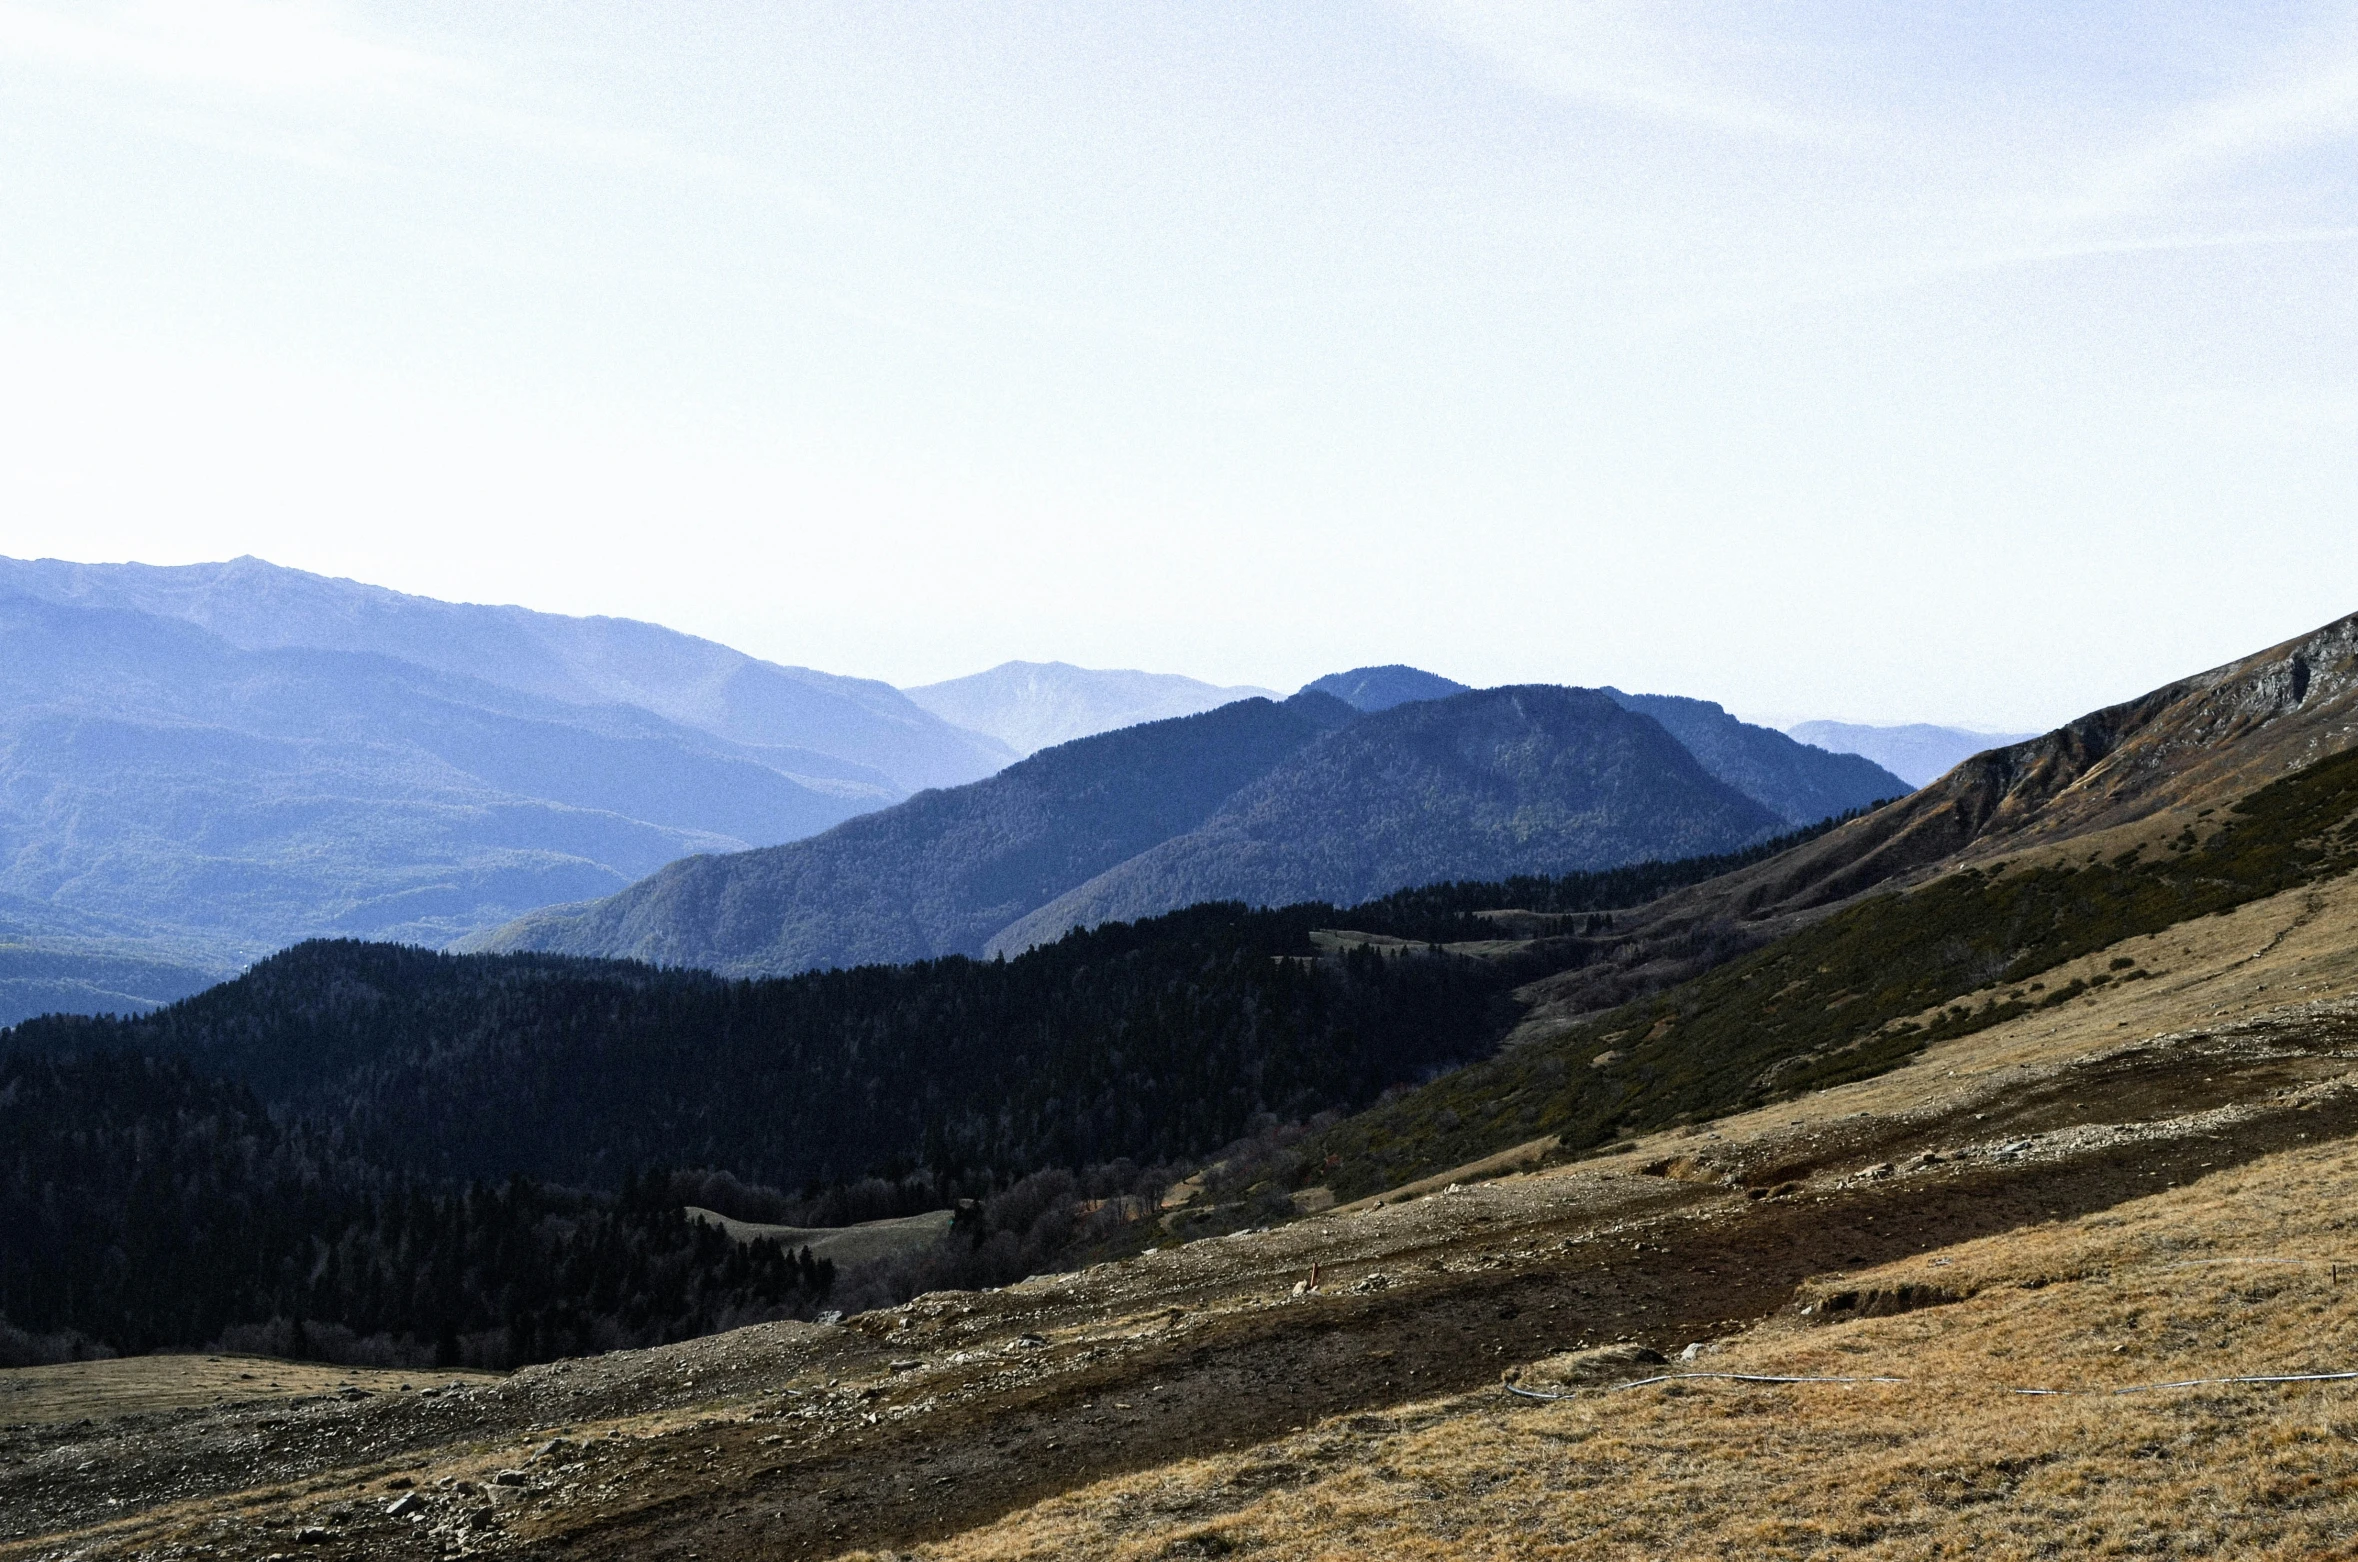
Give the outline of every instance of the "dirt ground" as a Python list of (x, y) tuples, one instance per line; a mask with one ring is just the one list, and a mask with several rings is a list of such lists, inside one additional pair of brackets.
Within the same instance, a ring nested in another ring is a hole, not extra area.
[[(21, 1416), (0, 1431), (0, 1557), (541, 1554), (575, 1557), (817, 1557), (955, 1544), (946, 1555), (1023, 1554), (1054, 1503), (1089, 1503), (1211, 1460), (1239, 1472), (1308, 1436), (1369, 1450), (1453, 1415), (1454, 1395), (1494, 1400), (1502, 1368), (1623, 1339), (1672, 1353), (1792, 1317), (1796, 1300), (1873, 1287), (1859, 1276), (1987, 1238), (2091, 1218), (2276, 1155), (2321, 1149), (2358, 1132), (2358, 891), (2336, 886), (2284, 896), (2123, 948), (2154, 975), (1938, 1048), (1892, 1075), (1641, 1142), (1596, 1160), (1468, 1184), (981, 1293), (937, 1294), (836, 1327), (780, 1324), (687, 1344), (529, 1369), (499, 1381), (259, 1403), (97, 1401), (72, 1423)], [(1161, 1555), (1218, 1554), (1170, 1528)]]

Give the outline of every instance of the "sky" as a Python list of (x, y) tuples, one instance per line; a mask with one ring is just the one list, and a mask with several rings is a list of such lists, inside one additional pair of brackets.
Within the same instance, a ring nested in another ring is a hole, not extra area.
[(251, 555), (434, 596), (652, 619), (782, 661), (918, 684), (1017, 658), (1165, 670), (1283, 689), (1349, 665), (1403, 660), (1476, 684), (1542, 680), (1708, 696), (1750, 716), (2042, 728), (2358, 609), (2358, 6), (2314, 4), (1543, 4), (1512, 0), (1160, 6), (228, 0), (0, 1), (0, 554), (173, 563)]

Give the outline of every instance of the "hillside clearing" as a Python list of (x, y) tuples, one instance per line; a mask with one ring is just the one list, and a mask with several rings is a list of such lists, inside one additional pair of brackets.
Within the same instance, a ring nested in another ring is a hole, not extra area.
[(739, 1242), (776, 1241), (790, 1251), (808, 1247), (815, 1259), (824, 1259), (845, 1266), (920, 1252), (940, 1241), (950, 1231), (955, 1212), (943, 1210), (840, 1227), (801, 1227), (741, 1221), (707, 1209), (690, 1206), (684, 1212), (689, 1219), (717, 1226)]

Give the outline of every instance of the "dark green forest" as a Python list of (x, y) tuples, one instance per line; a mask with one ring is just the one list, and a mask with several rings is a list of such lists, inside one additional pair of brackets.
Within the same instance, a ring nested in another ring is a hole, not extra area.
[(1432, 944), (1494, 932), (1468, 910), (1515, 895), (1559, 910), (1631, 903), (1753, 858), (1747, 853), (1548, 880), (1410, 892), (1354, 908), (1215, 905), (1079, 933), (1010, 961), (955, 958), (758, 981), (553, 955), (454, 955), (359, 941), (308, 942), (156, 1014), (131, 1019), (48, 1016), (8, 1031), (0, 1051), (0, 1313), (17, 1359), (92, 1345), (119, 1350), (226, 1343), (357, 1361), (498, 1365), (671, 1338), (826, 1306), (837, 1277), (805, 1256), (736, 1244), (679, 1216), (687, 1201), (790, 1224), (823, 1224), (970, 1202), (947, 1254), (890, 1282), (868, 1276), (850, 1298), (869, 1305), (891, 1284), (998, 1283), (1060, 1260), (1102, 1234), (1073, 1213), (1085, 1200), (1148, 1192), (1234, 1142), (1344, 1110), (1489, 1054), (1519, 1014), (1512, 987), (1593, 957), (1597, 943), (1551, 938), (1520, 959), (1315, 953), (1311, 930), (1343, 926)]
[(832, 1267), (772, 1242), (739, 1245), (712, 1228), (683, 1220), (668, 1181), (629, 1179), (613, 1194), (546, 1188), (520, 1177), (501, 1185), (439, 1186), (388, 1172), (345, 1150), (332, 1126), (274, 1116), (245, 1085), (200, 1074), (185, 1061), (95, 1051), (77, 1056), (0, 1058), (0, 1365), (74, 1354), (94, 1343), (123, 1353), (193, 1343), (371, 1364), (505, 1366), (562, 1355), (665, 1342), (764, 1319), (810, 1315), (832, 1287)]

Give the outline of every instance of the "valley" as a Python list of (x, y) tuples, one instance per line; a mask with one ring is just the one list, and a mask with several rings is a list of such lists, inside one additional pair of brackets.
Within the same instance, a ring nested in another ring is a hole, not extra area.
[(0, 0), (8, 226), (0, 330), (0, 1562), (2336, 1562), (2358, 1558), (2358, 358), (2351, 281), (2358, 16), (2344, 6), (1574, 6), (1466, 0), (1347, 6), (428, 5), (373, 0)]
[[(1412, 887), (1349, 905), (1216, 903), (1072, 933), (1006, 960), (949, 959), (743, 982), (553, 954), (439, 956), (366, 944), (306, 944), (155, 1018), (18, 1026), (13, 1131), (39, 1156), (156, 1141), (154, 1096), (182, 1121), (270, 1122), (358, 1201), (326, 1267), (295, 1243), (270, 1273), (212, 1275), (207, 1305), (346, 1352), (352, 1368), (241, 1366), (214, 1350), (24, 1368), (27, 1417), (0, 1428), (0, 1556), (753, 1556), (1632, 1555), (1671, 1541), (1704, 1554), (1937, 1556), (1972, 1549), (2169, 1550), (2154, 1508), (2222, 1487), (2190, 1549), (2308, 1556), (2354, 1521), (2331, 1454), (2352, 1421), (2339, 1190), (2358, 1171), (2358, 620), (2348, 620), (1968, 762), (1913, 796), (1690, 860)], [(585, 1278), (621, 1243), (664, 1257), (669, 1314), (588, 1278), (613, 1311), (573, 1323), (556, 1295), (432, 1353), (513, 1370), (453, 1376), (416, 1364), (437, 1312), (388, 1308), (402, 1243), (440, 1222), (513, 1264), (524, 1232)], [(1540, 696), (1510, 689), (1404, 703), (1281, 737), (1277, 765), (1343, 737), (1527, 715)], [(869, 1164), (921, 1139), (933, 1181), (867, 1181), (865, 1225), (721, 1172), (823, 1187), (858, 1134)], [(495, 1168), (512, 1177), (430, 1217), (376, 1213), (384, 1178)], [(1766, 816), (1642, 713), (1591, 695), (1572, 708)], [(640, 1163), (694, 1137), (712, 1162), (596, 1192), (612, 1154)], [(104, 1327), (19, 1257), (0, 1283), (50, 1298), (37, 1326)], [(154, 1222), (58, 1241), (94, 1280)], [(62, 1086), (105, 1132), (25, 1138)], [(100, 1414), (57, 1418), (80, 1373)], [(1176, 723), (1270, 719), (1249, 702)], [(174, 1325), (132, 1285), (155, 1340)]]
[[(1616, 1555), (1703, 1500), (1754, 1555), (1799, 1555), (1870, 1523), (1903, 1554), (2049, 1521), (2049, 1488), (2179, 1439), (2190, 1391), (2102, 1416), (2074, 1401), (2028, 1416), (1981, 1405), (2010, 1386), (2103, 1387), (2186, 1376), (2336, 1370), (2340, 1289), (2311, 1268), (2358, 1261), (2329, 1188), (2358, 1175), (2358, 886), (2337, 879), (2122, 947), (2158, 975), (1932, 1047), (1898, 1070), (1694, 1128), (1638, 1137), (1599, 1157), (1352, 1208), (980, 1293), (936, 1293), (835, 1326), (792, 1324), (540, 1368), (423, 1397), (433, 1382), (310, 1403), (124, 1411), (90, 1427), (19, 1426), (0, 1441), (0, 1511), (27, 1515), (4, 1555), (268, 1554), (301, 1529), (365, 1554), (834, 1555), (881, 1548), (944, 1556), (1125, 1555), (1224, 1534), (1226, 1546), (1273, 1555), (1511, 1543), (1533, 1521), (1576, 1554)], [(2236, 1442), (2201, 1454), (2208, 1480), (2239, 1467), (2298, 1481), (2300, 1444), (2270, 1438), (2348, 1415), (2332, 1386), (2199, 1391), (2203, 1415), (2228, 1407)], [(1879, 1518), (1857, 1506), (1869, 1472), (1920, 1465), (2049, 1472), (1944, 1505), (1913, 1495)], [(1610, 1355), (1551, 1405), (1506, 1395), (1502, 1372), (1622, 1343), (1702, 1357), (1661, 1369)], [(1750, 1385), (1707, 1380), (1600, 1396), (1606, 1382), (1674, 1370), (1908, 1376), (1909, 1389)], [(2264, 1521), (2222, 1511), (2223, 1539), (2291, 1545), (2348, 1520), (2331, 1487)], [(1833, 1461), (1767, 1529), (1742, 1494), (1808, 1448)], [(2117, 1537), (2118, 1502), (2089, 1501), (2069, 1521)], [(1608, 1501), (1582, 1445), (1602, 1436), (1616, 1470)], [(1873, 1317), (1912, 1286), (1934, 1305)], [(2256, 1281), (2242, 1260), (2298, 1260)]]

